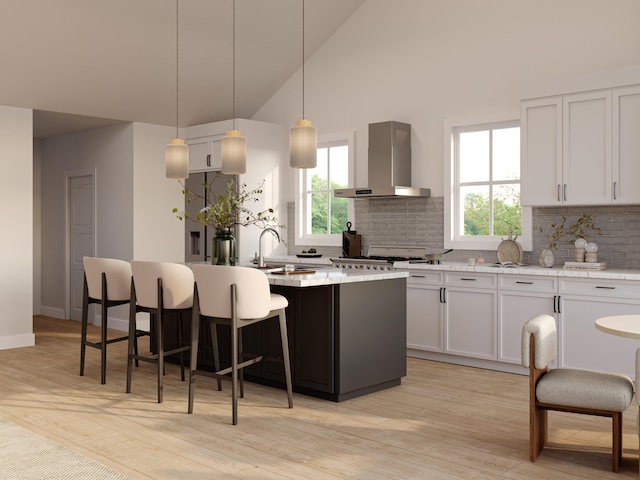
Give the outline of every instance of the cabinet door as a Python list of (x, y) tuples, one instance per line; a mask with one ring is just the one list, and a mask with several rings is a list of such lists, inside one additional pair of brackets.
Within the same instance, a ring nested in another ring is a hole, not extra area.
[(613, 195), (613, 202), (623, 204), (640, 203), (640, 135), (637, 134), (640, 130), (640, 86), (621, 89), (614, 89), (613, 94), (613, 130), (612, 139)]
[(499, 292), (498, 305), (498, 361), (516, 364), (521, 364), (521, 342), (522, 328), (527, 321), (536, 315), (545, 314), (555, 316), (555, 303), (557, 296), (546, 293), (529, 293), (510, 291)]
[(558, 205), (562, 203), (561, 193), (562, 179), (562, 97), (552, 97), (544, 99), (521, 101), (521, 205), (531, 206)]
[(452, 354), (490, 360), (497, 360), (497, 317), (496, 313), (497, 295), (497, 290), (467, 289), (455, 287), (446, 287), (444, 294), (445, 299), (444, 310), (445, 338), (445, 352)]
[(221, 143), (222, 135), (209, 136), (187, 139), (186, 142), (189, 147), (189, 168), (190, 172), (197, 172), (215, 170), (221, 170)]
[(563, 182), (561, 190), (563, 202), (568, 205), (610, 204), (612, 179), (611, 164), (611, 91), (601, 91), (563, 96)]
[(638, 341), (601, 332), (595, 328), (595, 322), (598, 318), (612, 315), (637, 314), (640, 309), (640, 302), (628, 300), (606, 301), (606, 298), (564, 295), (561, 299), (559, 322), (559, 349), (560, 355), (559, 362), (561, 367), (595, 370), (624, 374), (635, 377), (635, 352), (639, 345)]
[(443, 352), (443, 345), (442, 303), (441, 305), (442, 287), (438, 286), (420, 285), (407, 284), (407, 348), (426, 351)]

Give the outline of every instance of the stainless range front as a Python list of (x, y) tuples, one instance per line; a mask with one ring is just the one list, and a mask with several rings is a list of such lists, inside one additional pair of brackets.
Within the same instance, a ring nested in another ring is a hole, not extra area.
[(355, 257), (347, 257), (331, 258), (332, 263), (339, 268), (352, 270), (365, 269), (363, 270), (394, 271), (393, 263), (397, 261), (407, 261), (424, 259), (426, 254), (426, 247), (412, 246), (372, 246), (369, 247), (367, 256)]

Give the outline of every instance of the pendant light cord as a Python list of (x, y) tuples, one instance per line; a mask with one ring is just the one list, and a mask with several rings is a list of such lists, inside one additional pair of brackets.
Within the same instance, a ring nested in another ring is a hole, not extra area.
[(305, 0), (302, 0), (302, 119), (305, 120), (305, 113), (304, 115), (305, 109)]
[(179, 0), (176, 0), (176, 137), (174, 138), (179, 138), (179, 81)]
[(232, 29), (232, 51), (232, 91), (232, 129), (235, 130), (235, 94), (236, 72), (236, 56), (235, 52), (236, 48), (236, 4), (235, 0), (233, 0)]

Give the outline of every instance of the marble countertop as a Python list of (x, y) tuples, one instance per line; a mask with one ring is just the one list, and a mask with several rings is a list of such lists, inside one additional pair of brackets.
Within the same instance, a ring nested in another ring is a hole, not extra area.
[(410, 274), (406, 271), (382, 271), (378, 272), (374, 271), (347, 271), (337, 268), (321, 268), (310, 274), (279, 274), (267, 273), (270, 285), (274, 285), (294, 287), (306, 287), (370, 281), (403, 278), (407, 278)]
[(460, 262), (444, 262), (438, 265), (422, 264), (413, 264), (409, 262), (396, 262), (393, 266), (397, 269), (428, 270), (469, 272), (494, 273), (520, 275), (531, 275), (565, 277), (580, 278), (621, 280), (640, 280), (640, 270), (622, 269), (613, 268), (602, 270), (570, 270), (564, 269), (561, 265), (550, 268), (545, 268), (537, 265), (533, 265), (513, 267), (505, 267), (491, 266), (491, 264), (478, 264), (473, 266)]

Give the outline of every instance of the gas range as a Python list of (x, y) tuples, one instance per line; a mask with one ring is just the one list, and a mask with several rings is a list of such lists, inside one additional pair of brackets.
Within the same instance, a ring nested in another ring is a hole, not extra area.
[(339, 268), (350, 270), (361, 270), (390, 271), (394, 270), (393, 263), (400, 261), (412, 261), (424, 260), (426, 255), (426, 247), (410, 246), (377, 246), (371, 245), (366, 256), (331, 258), (332, 263)]

